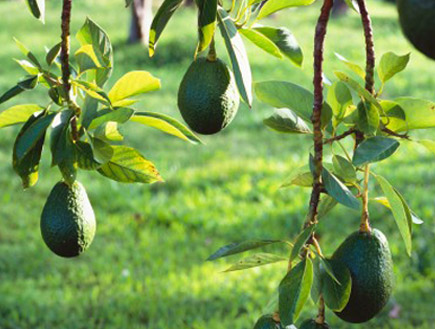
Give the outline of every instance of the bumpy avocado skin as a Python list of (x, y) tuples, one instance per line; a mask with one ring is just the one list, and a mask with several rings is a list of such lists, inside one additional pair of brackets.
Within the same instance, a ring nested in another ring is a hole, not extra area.
[(435, 0), (397, 0), (400, 24), (405, 35), (416, 48), (430, 58), (435, 59)]
[(328, 324), (326, 322), (322, 324), (317, 323), (314, 319), (308, 319), (301, 323), (301, 324), (299, 327), (299, 329), (328, 329), (330, 328)]
[(283, 329), (282, 325), (281, 324), (274, 321), (273, 316), (274, 315), (268, 314), (267, 315), (263, 315), (256, 323), (254, 327), (254, 329)]
[(59, 256), (68, 258), (78, 256), (88, 248), (94, 237), (96, 229), (95, 215), (85, 189), (81, 183), (75, 182), (71, 187), (64, 182), (59, 182), (54, 187), (50, 193), (42, 212), (40, 225), (42, 237), (49, 249)]
[(352, 288), (350, 298), (348, 303), (344, 310), (336, 313), (342, 320), (353, 323), (360, 323), (368, 321), (378, 314), (387, 303), (392, 292), (394, 281), (393, 268), (393, 264), (390, 251), (387, 240), (383, 233), (374, 228), (371, 233), (366, 233), (356, 232), (350, 235), (339, 247), (333, 255), (332, 259), (340, 260), (349, 268), (352, 280)]
[(232, 121), (236, 114), (240, 103), (240, 99), (233, 74), (226, 64), (218, 58), (216, 61), (210, 61), (205, 58), (198, 58), (189, 67), (181, 82), (178, 94), (178, 106), (183, 118), (193, 131), (202, 134), (214, 134), (220, 131), (224, 128)]

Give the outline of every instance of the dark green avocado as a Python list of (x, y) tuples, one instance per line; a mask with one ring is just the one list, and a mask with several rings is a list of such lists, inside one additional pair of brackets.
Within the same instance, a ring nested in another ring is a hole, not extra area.
[(219, 59), (211, 61), (206, 58), (199, 58), (191, 64), (183, 78), (178, 91), (178, 106), (182, 116), (191, 129), (200, 134), (214, 134), (222, 130), (232, 121), (236, 114), (239, 106), (240, 100), (233, 73), (224, 62)]
[(350, 299), (343, 311), (336, 313), (342, 320), (353, 323), (360, 323), (368, 321), (378, 314), (387, 303), (392, 292), (394, 280), (393, 269), (393, 264), (387, 239), (382, 232), (376, 229), (372, 229), (370, 233), (356, 232), (350, 235), (339, 247), (332, 256), (333, 259), (342, 261), (348, 268), (351, 274), (352, 284)]
[(400, 24), (405, 35), (412, 44), (420, 51), (430, 58), (435, 59), (435, 0), (397, 0), (397, 4)]
[(309, 319), (304, 321), (303, 321), (299, 327), (299, 329), (328, 329), (330, 328), (328, 324), (326, 322), (322, 324), (317, 323), (314, 319)]
[(71, 187), (66, 183), (62, 181), (55, 185), (49, 195), (42, 212), (40, 225), (42, 237), (44, 241), (51, 251), (62, 257), (74, 257), (79, 255), (87, 249), (91, 243), (94, 237), (96, 229), (95, 215), (85, 189), (79, 182), (74, 182)]
[(261, 317), (259, 319), (256, 323), (254, 327), (254, 329), (283, 329), (282, 325), (274, 320), (272, 314), (266, 314), (268, 315), (264, 315)]

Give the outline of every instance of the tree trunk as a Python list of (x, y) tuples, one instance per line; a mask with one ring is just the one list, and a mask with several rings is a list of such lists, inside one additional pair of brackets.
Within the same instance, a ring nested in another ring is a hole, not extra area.
[(147, 45), (149, 41), (149, 34), (150, 28), (152, 21), (152, 0), (134, 0), (131, 6), (132, 14), (129, 36), (128, 41), (131, 43), (141, 43)]

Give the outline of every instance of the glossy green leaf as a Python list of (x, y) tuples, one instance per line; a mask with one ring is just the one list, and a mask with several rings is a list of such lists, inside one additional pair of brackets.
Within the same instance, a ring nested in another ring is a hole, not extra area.
[(290, 110), (285, 108), (275, 109), (273, 115), (263, 120), (263, 123), (270, 128), (276, 131), (284, 133), (311, 134), (312, 133), (310, 129), (303, 119), (297, 116), (294, 112)]
[(39, 68), (41, 68), (41, 65), (39, 61), (33, 53), (22, 43), (17, 39), (15, 37), (14, 40), (16, 44), (19, 49), (33, 64)]
[(293, 324), (298, 318), (309, 296), (313, 280), (313, 265), (310, 258), (306, 258), (291, 269), (281, 282), (279, 288), (279, 310), (281, 322), (285, 327)]
[(297, 237), (294, 244), (290, 257), (289, 261), (291, 262), (297, 258), (301, 251), (304, 246), (310, 238), (312, 235), (316, 227), (316, 225), (309, 225), (311, 226), (305, 228)]
[(349, 182), (355, 182), (357, 179), (356, 171), (353, 165), (345, 158), (339, 155), (334, 155), (332, 159), (333, 166), (334, 172), (337, 176), (341, 177), (344, 181)]
[(101, 165), (98, 161), (95, 160), (93, 151), (92, 147), (89, 143), (81, 141), (78, 141), (74, 144), (76, 149), (78, 167), (84, 170), (94, 170), (98, 169)]
[(411, 233), (407, 211), (401, 197), (397, 194), (395, 190), (391, 185), (384, 177), (377, 175), (374, 176), (378, 182), (390, 205), (392, 213), (400, 232), (402, 237), (405, 244), (406, 250), (409, 256), (411, 256), (412, 246), (412, 242)]
[(324, 194), (323, 196), (322, 194), (318, 207), (318, 219), (320, 219), (326, 216), (338, 203), (335, 199), (328, 195)]
[(259, 20), (264, 18), (274, 13), (283, 9), (288, 8), (302, 6), (307, 6), (313, 3), (316, 0), (268, 0), (263, 6), (260, 11), (257, 18)]
[(30, 117), (34, 113), (42, 110), (43, 108), (38, 105), (34, 104), (24, 104), (20, 105), (13, 106), (5, 110), (0, 113), (0, 128), (2, 128), (22, 123), (26, 122)]
[(241, 28), (240, 30), (239, 28), (239, 33), (255, 45), (269, 54), (278, 58), (283, 58), (283, 55), (282, 55), (280, 50), (277, 45), (273, 42), (266, 36), (255, 29)]
[(151, 75), (149, 72), (143, 71), (133, 71), (126, 74), (117, 81), (108, 94), (110, 99), (115, 107), (117, 102), (136, 96), (156, 90), (160, 89), (161, 85), (160, 80)]
[(44, 23), (45, 19), (45, 0), (25, 0), (26, 3), (30, 11), (34, 17), (40, 20)]
[(339, 81), (332, 84), (332, 86), (328, 89), (327, 100), (328, 104), (330, 105), (334, 115), (334, 117), (337, 123), (341, 121), (345, 116), (347, 112), (349, 107), (353, 105), (353, 100), (352, 95), (349, 89), (345, 83)]
[(114, 148), (108, 143), (107, 142), (95, 137), (90, 137), (90, 140), (94, 158), (96, 161), (102, 164), (107, 164), (112, 158), (114, 154)]
[(358, 200), (347, 187), (345, 184), (344, 184), (335, 176), (326, 169), (324, 168), (322, 175), (323, 183), (328, 194), (340, 203), (348, 207), (356, 210), (360, 209), (360, 203)]
[(202, 143), (201, 139), (194, 134), (191, 130), (184, 125), (178, 121), (166, 115), (160, 113), (154, 112), (136, 112), (131, 119), (132, 122), (135, 122), (152, 127), (166, 133), (195, 144), (198, 143)]
[(276, 323), (273, 319), (273, 315), (271, 314), (266, 314), (259, 318), (255, 324), (253, 329), (282, 329), (282, 326), (278, 323)]
[(239, 261), (235, 264), (230, 267), (223, 272), (229, 272), (249, 269), (252, 268), (271, 264), (284, 261), (288, 261), (289, 260), (285, 257), (269, 253), (259, 253), (247, 257)]
[(0, 104), (1, 104), (20, 94), (25, 91), (28, 90), (34, 89), (37, 85), (38, 83), (39, 75), (34, 75), (22, 80), (21, 81), (17, 83), (18, 84), (7, 91), (1, 96), (0, 97)]
[(322, 291), (322, 272), (320, 266), (320, 260), (319, 262), (320, 257), (316, 257), (313, 261), (313, 282), (310, 293), (312, 300), (316, 305), (319, 301)]
[(341, 61), (350, 69), (360, 77), (364, 80), (365, 80), (365, 76), (366, 74), (362, 67), (350, 61), (338, 53), (335, 53), (336, 57)]
[(103, 140), (112, 141), (121, 141), (125, 138), (124, 137), (119, 130), (119, 122), (110, 121), (104, 123), (97, 128), (94, 133), (95, 137)]
[(98, 114), (95, 118), (90, 124), (88, 128), (89, 129), (94, 129), (105, 123), (110, 121), (114, 122), (123, 123), (127, 122), (133, 115), (134, 114), (134, 110), (129, 108), (117, 108), (114, 110), (102, 110), (97, 113)]
[(52, 156), (52, 166), (57, 165), (71, 156), (72, 143), (69, 128), (70, 121), (74, 114), (74, 110), (66, 110), (57, 114), (54, 119), (51, 125), (52, 129), (50, 140), (50, 145)]
[(348, 268), (341, 261), (335, 260), (323, 259), (323, 262), (328, 264), (331, 267), (334, 277), (333, 279), (329, 274), (325, 273), (322, 276), (322, 292), (326, 306), (332, 310), (338, 312), (342, 311), (348, 303), (350, 297), (351, 291), (352, 282), (350, 272)]
[(378, 109), (370, 103), (364, 102), (366, 101), (361, 101), (358, 105), (358, 121), (357, 123), (358, 129), (368, 136), (373, 136), (379, 128), (380, 122), (380, 115)]
[(50, 125), (54, 118), (56, 114), (52, 113), (47, 115), (39, 115), (35, 118), (35, 114), (32, 115), (30, 119), (32, 122), (22, 133), (16, 141), (14, 149), (17, 161), (21, 162), (24, 158), (45, 134), (46, 130)]
[(385, 159), (392, 155), (397, 150), (400, 144), (396, 139), (380, 136), (375, 136), (365, 140), (360, 144), (359, 144), (354, 153), (353, 160), (353, 164), (356, 166), (360, 166), (369, 163), (377, 162)]
[(197, 52), (201, 52), (205, 50), (210, 44), (214, 36), (216, 28), (218, 0), (196, 0), (197, 5), (199, 10), (198, 19), (199, 39), (199, 43), (198, 47)]
[(244, 252), (249, 250), (261, 248), (272, 244), (284, 242), (280, 240), (245, 240), (247, 241), (238, 242), (230, 244), (220, 248), (207, 259), (208, 261), (212, 261), (220, 258), (236, 254)]
[(154, 54), (157, 43), (162, 33), (168, 22), (177, 9), (181, 6), (183, 0), (164, 0), (154, 17), (152, 22), (151, 27), (149, 38), (149, 54), (151, 58)]
[(308, 166), (304, 166), (294, 170), (292, 174), (287, 178), (284, 181), (281, 185), (282, 188), (287, 187), (289, 187), (293, 185), (304, 187), (312, 187), (313, 183), (313, 176)]
[[(396, 193), (401, 197), (402, 201), (404, 204), (405, 210), (407, 206), (408, 207), (410, 211), (412, 223), (418, 225), (420, 225), (424, 223), (424, 221), (415, 214), (409, 207), (399, 192), (395, 189)], [(391, 206), (389, 203), (388, 199), (385, 197), (379, 197), (371, 199), (371, 200), (376, 202), (391, 210)]]
[(116, 181), (124, 183), (145, 183), (150, 184), (158, 181), (162, 181), (161, 177), (154, 165), (143, 157), (140, 153), (131, 147), (123, 146), (112, 146), (114, 152), (110, 161), (102, 165), (97, 171), (104, 176)]
[[(313, 105), (314, 97), (311, 92), (300, 86), (289, 82), (281, 81), (267, 81), (265, 82), (260, 82), (255, 84), (255, 91), (259, 100), (263, 102), (271, 105), (277, 108), (288, 108), (293, 111), (305, 121), (311, 122), (311, 117)], [(331, 107), (325, 102), (322, 111), (322, 126), (326, 126), (331, 119), (332, 115)]]
[(32, 63), (26, 60), (15, 60), (18, 65), (29, 74), (32, 75), (38, 75), (39, 72), (40, 74), (40, 68), (39, 68)]
[(236, 83), (241, 97), (250, 108), (252, 104), (252, 75), (248, 57), (246, 51), (245, 47), (237, 28), (228, 13), (222, 8), (218, 8), (218, 13), (219, 27), (227, 49), (232, 65), (233, 72), (235, 76)]
[[(423, 129), (435, 127), (435, 103), (430, 101), (409, 97), (404, 97), (393, 100), (397, 107), (392, 107), (393, 112), (398, 106), (404, 113), (407, 120), (393, 120), (386, 126), (391, 130), (397, 132), (403, 132), (414, 129)], [(390, 111), (387, 111), (387, 115), (388, 115)]]
[(95, 99), (101, 103), (108, 106), (112, 106), (111, 101), (109, 97), (105, 91), (98, 86), (98, 85), (91, 82), (80, 80), (72, 80), (71, 83), (72, 85), (77, 87), (86, 93), (86, 94)]
[(253, 29), (253, 30), (258, 32), (265, 36), (277, 46), (282, 55), (289, 59), (292, 63), (298, 67), (301, 67), (303, 63), (303, 53), (301, 48), (298, 42), (292, 32), (286, 28), (282, 27), (278, 28), (272, 27), (260, 26)]
[(110, 76), (112, 72), (113, 68), (113, 51), (111, 43), (109, 38), (107, 34), (99, 25), (94, 22), (89, 18), (87, 18), (84, 24), (80, 29), (76, 35), (76, 37), (80, 43), (81, 46), (92, 45), (93, 50), (99, 62), (104, 69), (100, 69), (95, 71), (95, 81), (98, 86), (103, 86)]
[(59, 55), (61, 50), (61, 43), (58, 43), (49, 50), (46, 56), (46, 63), (50, 66), (56, 59)]
[(378, 66), (378, 74), (380, 79), (382, 83), (385, 83), (398, 73), (404, 70), (408, 64), (410, 59), (410, 53), (403, 56), (399, 56), (392, 52), (386, 52), (381, 58), (380, 62)]
[(45, 138), (45, 132), (39, 137), (31, 148), (24, 157), (23, 156), (20, 160), (17, 156), (17, 144), (21, 139), (24, 133), (40, 118), (44, 115), (44, 111), (39, 113), (35, 113), (31, 115), (21, 129), (18, 135), (14, 144), (13, 151), (13, 168), (16, 173), (21, 177), (22, 181), (22, 185), (24, 189), (34, 186), (38, 180), (38, 173), (40, 160), (44, 142)]

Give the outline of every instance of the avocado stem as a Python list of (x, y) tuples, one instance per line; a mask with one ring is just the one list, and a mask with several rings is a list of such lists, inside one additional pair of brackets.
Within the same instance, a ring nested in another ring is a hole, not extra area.
[(207, 57), (207, 61), (212, 62), (218, 61), (217, 60), (217, 54), (215, 46), (215, 42), (214, 37), (213, 37), (210, 44), (209, 49), (209, 51)]
[(370, 168), (369, 164), (367, 164), (364, 169), (364, 184), (362, 196), (362, 211), (360, 228), (360, 232), (366, 232), (370, 233), (371, 229), (369, 219), (369, 213), (368, 206), (369, 196), (368, 192), (369, 182), (370, 172)]

